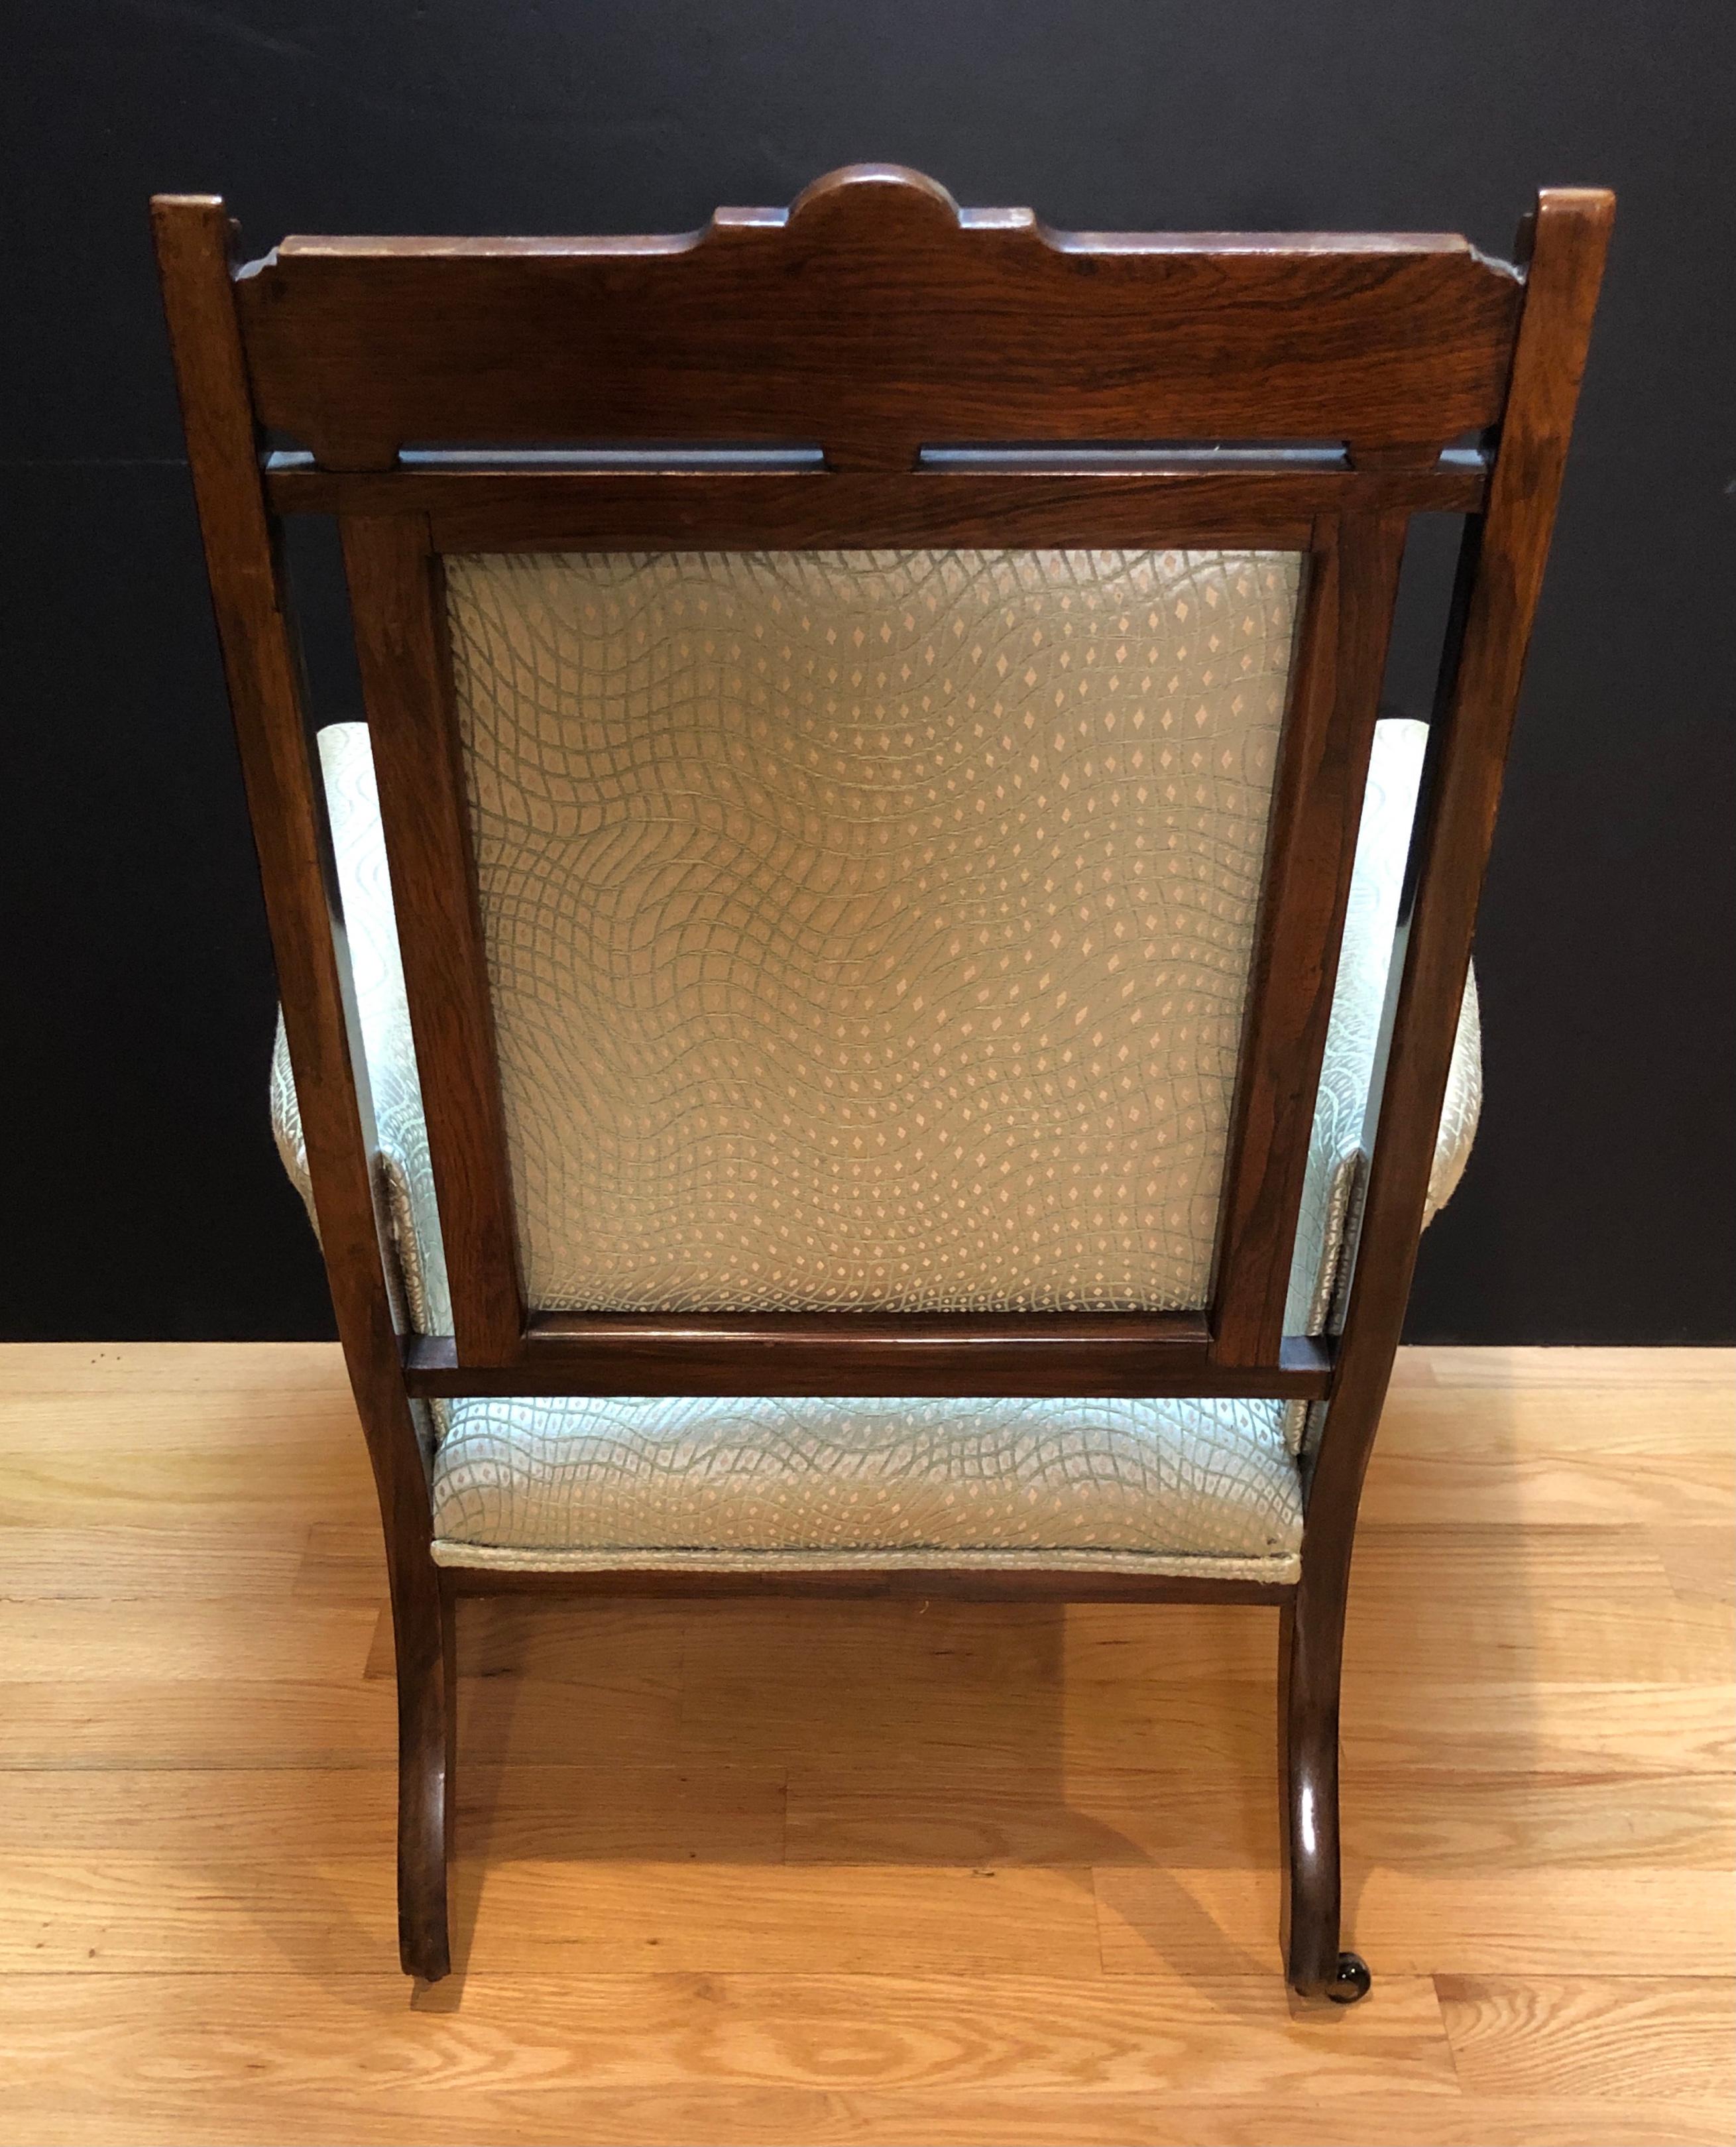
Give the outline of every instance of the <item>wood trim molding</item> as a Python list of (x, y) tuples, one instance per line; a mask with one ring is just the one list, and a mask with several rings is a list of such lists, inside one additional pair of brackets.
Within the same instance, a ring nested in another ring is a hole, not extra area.
[(450, 1964), (445, 1901), (454, 1717), (451, 1628), (429, 1549), (432, 1519), (425, 1466), (406, 1388), (382, 1252), (386, 1233), (373, 1172), (374, 1130), (323, 796), (305, 723), (298, 654), (288, 627), (276, 538), (262, 485), (255, 423), (231, 283), (228, 220), (221, 201), (208, 197), (158, 197), (151, 205), (160, 273), (213, 603), (276, 961), (313, 1189), (338, 1330), (375, 1479), (386, 1550), (399, 1697), (399, 1952), (406, 1969), (438, 1976)]
[(962, 210), (935, 181), (895, 166), (860, 165), (830, 173), (788, 209), (719, 210), (704, 231), (668, 237), (526, 239), (291, 238), (242, 273), (237, 296), (258, 413), (334, 469), (384, 469), (407, 443), (545, 444), (607, 439), (820, 443), (834, 469), (909, 470), (923, 442), (1291, 438), (1441, 445), (1498, 416), (1520, 292), (1515, 272), (1448, 234), (1123, 234), (1053, 232), (1026, 209)]
[(1429, 782), (1413, 846), (1410, 917), (1402, 928), (1374, 1079), (1373, 1157), (1333, 1391), (1307, 1484), (1302, 1572), (1294, 1603), (1282, 1617), (1281, 1685), (1287, 1972), (1294, 1989), (1321, 1990), (1339, 1973), (1338, 1705), (1345, 1605), (1360, 1494), (1403, 1327), (1483, 874), (1613, 218), (1613, 197), (1603, 190), (1552, 189), (1539, 197), (1524, 308), (1485, 516), (1467, 525), (1454, 623), (1444, 655)]
[(438, 552), (689, 546), (718, 548), (998, 544), (1053, 541), (1058, 528), (1075, 545), (1151, 545), (1203, 537), (1220, 544), (1302, 545), (1318, 514), (1473, 511), (1482, 504), (1487, 474), (1476, 456), (1441, 459), (1424, 468), (1366, 471), (1277, 454), (1221, 469), (1208, 467), (929, 468), (894, 474), (746, 467), (632, 470), (553, 463), (535, 468), (483, 460), (454, 464), (432, 455), (388, 472), (347, 474), (323, 471), (307, 457), (273, 456), (267, 468), (268, 492), (278, 512), (427, 515)]
[(1282, 736), (1261, 918), (1248, 983), (1248, 1008), (1220, 1219), (1212, 1319), (1214, 1361), (1221, 1365), (1270, 1362), (1279, 1349), (1316, 1098), (1329, 1023), (1338, 959), (1406, 531), (1404, 517), (1376, 513), (1326, 523), (1313, 555), (1288, 717)]
[(153, 203), (153, 231), (225, 673), (259, 861), (314, 1198), (346, 1359), (353, 1381), (372, 1399), (367, 1426), (377, 1474), (405, 1506), (400, 1550), (408, 1554), (427, 1542), (424, 1475), (398, 1374), (398, 1349), (382, 1259), (384, 1230), (371, 1171), (372, 1112), (358, 1028), (346, 1015), (353, 1003), (323, 798), (304, 726), (302, 678), (258, 467), (254, 426), (232, 294), (228, 223), (221, 201), (208, 197), (158, 197)]
[(1533, 248), (1508, 395), (1484, 516), (1466, 528), (1462, 612), (1443, 660), (1430, 782), (1414, 843), (1409, 911), (1393, 967), (1383, 1053), (1375, 1074), (1371, 1167), (1341, 1349), (1343, 1419), (1356, 1426), (1355, 1437), (1333, 1437), (1330, 1419), (1310, 1485), (1310, 1524), (1317, 1550), (1331, 1537), (1346, 1558), (1360, 1484), (1408, 1301), (1476, 917), (1614, 212), (1614, 196), (1603, 189), (1547, 189), (1527, 225)]
[(1294, 1597), (1293, 1584), (1208, 1577), (1081, 1572), (1060, 1569), (1003, 1570), (966, 1568), (861, 1569), (846, 1572), (704, 1572), (624, 1568), (604, 1572), (526, 1573), (483, 1567), (443, 1566), (442, 1584), (449, 1594), (468, 1597), (526, 1595), (582, 1599), (649, 1599), (725, 1600), (770, 1596), (828, 1600), (879, 1600), (1230, 1604), (1284, 1608)]
[(358, 657), (457, 1334), (467, 1359), (479, 1364), (504, 1364), (515, 1358), (526, 1325), (493, 1022), (438, 560), (425, 519), (413, 516), (348, 516), (340, 522)]
[(856, 1394), (1319, 1399), (1330, 1390), (1333, 1355), (1326, 1344), (1290, 1337), (1265, 1364), (1226, 1368), (1211, 1362), (1203, 1323), (1192, 1315), (876, 1315), (846, 1314), (534, 1315), (523, 1351), (510, 1365), (491, 1369), (468, 1362), (449, 1338), (413, 1339), (406, 1347), (406, 1375), (412, 1392), (434, 1396), (483, 1394), (835, 1395)]

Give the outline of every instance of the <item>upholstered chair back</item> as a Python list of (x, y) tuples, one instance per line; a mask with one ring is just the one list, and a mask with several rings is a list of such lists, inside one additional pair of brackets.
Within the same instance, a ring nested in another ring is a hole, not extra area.
[(523, 1274), (533, 1309), (674, 1310), (1180, 1309), (1205, 1304), (1299, 593), (1301, 555), (1284, 551), (948, 551), (467, 555), (447, 560), (444, 584)]

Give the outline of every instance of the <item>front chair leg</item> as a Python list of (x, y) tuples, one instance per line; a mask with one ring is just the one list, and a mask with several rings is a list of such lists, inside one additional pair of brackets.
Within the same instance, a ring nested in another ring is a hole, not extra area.
[(447, 1885), (453, 1807), (456, 1694), (452, 1604), (435, 1568), (424, 1554), (396, 1579), (393, 1597), (399, 1729), (398, 1880), (401, 1963), (405, 1972), (433, 1982), (450, 1972)]
[(1368, 1994), (1370, 1972), (1357, 1954), (1340, 1950), (1341, 1873), (1338, 1800), (1338, 1708), (1346, 1577), (1311, 1580), (1305, 1564), (1296, 1598), (1281, 1611), (1278, 1684), (1280, 1833), (1283, 1847), (1282, 1936), (1288, 1981), (1300, 1995), (1349, 2004)]

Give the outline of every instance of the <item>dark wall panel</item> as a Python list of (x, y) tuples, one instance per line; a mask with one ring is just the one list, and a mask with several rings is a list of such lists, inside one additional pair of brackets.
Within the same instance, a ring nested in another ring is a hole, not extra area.
[[(1023, 203), (1077, 227), (1455, 227), (1498, 252), (1538, 183), (1608, 183), (1622, 193), (1618, 233), (1479, 942), (1490, 1094), (1466, 1184), (1426, 1241), (1412, 1324), (1418, 1338), (1537, 1341), (1708, 1339), (1730, 1333), (1732, 653), (1728, 480), (1733, 178), (1726, 98), (1736, 60), (1736, 16), (1723, 0), (1638, 1), (1248, 0), (1230, 10), (1138, 0), (1089, 4), (639, 4), (303, 0), (64, 0), (15, 26), (8, 46), (7, 292), (0, 441), (8, 525), (0, 963), (7, 1048), (0, 1058), (0, 1331), (24, 1337), (290, 1336), (331, 1331), (317, 1257), (272, 1153), (263, 1099), (273, 988), (198, 557), (143, 217), (152, 189), (221, 190), (259, 248), (289, 230), (681, 229), (720, 203), (782, 203), (825, 168), (869, 156), (922, 166), (968, 203)], [(1427, 681), (1402, 650), (1389, 683), (1399, 707), (1419, 707)]]

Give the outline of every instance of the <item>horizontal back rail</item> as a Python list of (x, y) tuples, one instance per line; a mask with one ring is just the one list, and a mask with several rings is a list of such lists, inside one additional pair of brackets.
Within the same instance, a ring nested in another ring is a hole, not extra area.
[(405, 1360), (410, 1390), (424, 1395), (533, 1393), (564, 1394), (762, 1394), (793, 1397), (853, 1394), (1158, 1397), (1170, 1394), (1317, 1399), (1329, 1390), (1332, 1358), (1324, 1344), (1299, 1338), (1287, 1340), (1270, 1364), (1245, 1369), (1213, 1363), (1205, 1320), (1198, 1315), (541, 1314), (533, 1315), (523, 1350), (511, 1367), (487, 1369), (463, 1360), (450, 1340), (434, 1337), (410, 1343)]
[(1498, 417), (1521, 287), (1517, 274), (1452, 235), (1142, 235), (1052, 233), (1026, 210), (963, 212), (936, 183), (893, 167), (861, 166), (829, 175), (785, 211), (720, 211), (705, 231), (678, 237), (587, 239), (292, 238), (243, 273), (236, 291), (257, 412), (333, 469), (384, 469), (404, 446), (626, 440), (815, 441), (835, 468), (909, 469), (923, 442), (1295, 438), (1428, 453)]
[(1485, 478), (1479, 461), (1468, 458), (1418, 469), (1372, 470), (1272, 463), (1252, 468), (1079, 471), (1046, 468), (841, 473), (758, 469), (621, 470), (423, 463), (386, 473), (336, 474), (280, 457), (267, 479), (278, 511), (425, 516), (438, 552), (619, 548), (903, 548), (934, 544), (1136, 546), (1188, 542), (1300, 548), (1318, 515), (1471, 511), (1481, 503)]

